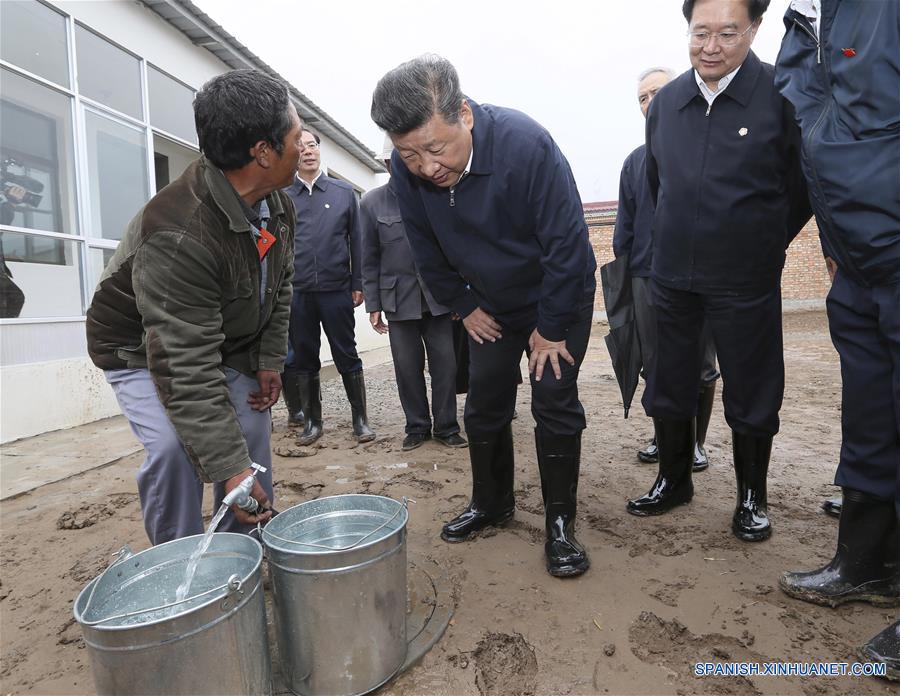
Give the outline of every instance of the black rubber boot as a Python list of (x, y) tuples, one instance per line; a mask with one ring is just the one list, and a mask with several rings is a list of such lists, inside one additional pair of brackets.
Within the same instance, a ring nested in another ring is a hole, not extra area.
[(305, 409), (305, 428), (298, 440), (299, 445), (311, 445), (321, 437), (323, 433), (321, 402), (320, 375), (317, 373), (312, 375), (298, 375), (297, 382), (301, 401)]
[(771, 525), (767, 512), (767, 475), (773, 440), (772, 436), (757, 437), (732, 431), (734, 466), (737, 489), (737, 502), (732, 521), (732, 530), (735, 536), (744, 541), (753, 542), (767, 540), (771, 535)]
[(837, 497), (831, 499), (825, 500), (821, 505), (822, 510), (827, 514), (833, 517), (840, 518), (842, 507), (842, 497)]
[(880, 500), (862, 492), (844, 488), (843, 508), (839, 523), (836, 553), (830, 563), (820, 569), (809, 572), (786, 572), (780, 579), (780, 587), (788, 595), (807, 602), (834, 607), (850, 601), (864, 601), (880, 607), (900, 606), (900, 570), (897, 566), (897, 558), (900, 551), (895, 533), (896, 514), (893, 502)]
[(865, 661), (885, 665), (885, 678), (894, 681), (900, 681), (900, 620), (884, 630), (859, 649), (858, 654)]
[(654, 437), (647, 446), (646, 448), (639, 450), (637, 454), (638, 460), (644, 463), (658, 463), (658, 449), (656, 437)]
[(535, 428), (535, 438), (545, 510), (546, 537), (545, 552), (547, 569), (550, 575), (557, 577), (569, 577), (583, 574), (591, 565), (584, 548), (575, 537), (575, 521), (577, 506), (577, 490), (580, 466), (581, 435), (554, 435), (540, 428)]
[(693, 472), (704, 471), (709, 465), (708, 457), (704, 448), (706, 436), (716, 395), (716, 381), (706, 386), (701, 386), (698, 397), (698, 404), (696, 422), (696, 441), (694, 451)]
[(286, 368), (281, 375), (282, 383), (282, 392), (288, 413), (288, 426), (304, 427), (305, 420), (298, 382), (299, 375), (293, 370)]
[(693, 497), (693, 487), (691, 476), (695, 438), (693, 419), (668, 419), (654, 418), (654, 424), (659, 451), (658, 476), (648, 493), (627, 503), (627, 510), (630, 514), (642, 516), (663, 514), (678, 505), (688, 503)]
[(489, 436), (469, 437), (469, 453), (472, 472), (472, 496), (469, 504), (463, 512), (442, 527), (441, 539), (451, 543), (465, 541), (474, 533), (488, 526), (498, 526), (511, 519), (514, 513), (514, 452), (511, 426), (507, 424), (502, 430)]
[(352, 427), (358, 442), (362, 443), (374, 440), (376, 435), (368, 424), (365, 384), (363, 370), (341, 376), (343, 381), (348, 400), (351, 406)]

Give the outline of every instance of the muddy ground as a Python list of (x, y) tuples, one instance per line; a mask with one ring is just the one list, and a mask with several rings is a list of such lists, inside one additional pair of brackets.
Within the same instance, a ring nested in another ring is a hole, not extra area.
[[(839, 446), (840, 374), (823, 312), (805, 312), (785, 316), (786, 391), (781, 433), (775, 440), (770, 476), (770, 511), (775, 531), (771, 541), (743, 544), (729, 533), (735, 483), (730, 465), (730, 435), (717, 402), (708, 439), (711, 469), (696, 476), (694, 502), (660, 518), (636, 518), (625, 513), (625, 499), (647, 489), (656, 468), (637, 463), (634, 450), (651, 434), (650, 422), (640, 414), (623, 421), (617, 388), (602, 339), (607, 327), (597, 325), (579, 385), (590, 421), (584, 439), (578, 527), (593, 564), (587, 575), (562, 581), (546, 575), (542, 555), (543, 521), (527, 389), (520, 389), (515, 435), (517, 514), (511, 525), (465, 544), (448, 545), (439, 540), (440, 525), (466, 504), (470, 484), (467, 454), (430, 443), (411, 453), (401, 452), (403, 420), (389, 363), (367, 371), (370, 417), (379, 437), (372, 444), (354, 446), (339, 380), (325, 385), (326, 434), (313, 456), (275, 456), (276, 502), (280, 510), (311, 498), (353, 491), (413, 498), (408, 540), (410, 556), (434, 560), (447, 571), (456, 605), (454, 618), (443, 638), (421, 662), (383, 689), (383, 694), (585, 694), (589, 693), (820, 694), (897, 694), (896, 686), (874, 678), (694, 678), (694, 662), (855, 661), (857, 647), (897, 617), (895, 612), (857, 604), (831, 611), (786, 598), (776, 587), (781, 570), (813, 567), (828, 559), (834, 548), (836, 522), (818, 511), (819, 501), (835, 492), (831, 484)], [(147, 547), (133, 478), (140, 454), (3, 502), (0, 583), (1, 683), (2, 694), (87, 694), (93, 691), (89, 659), (70, 607), (79, 590), (107, 564), (111, 553), (127, 542), (137, 551)], [(275, 451), (295, 455), (283, 408), (276, 411)]]

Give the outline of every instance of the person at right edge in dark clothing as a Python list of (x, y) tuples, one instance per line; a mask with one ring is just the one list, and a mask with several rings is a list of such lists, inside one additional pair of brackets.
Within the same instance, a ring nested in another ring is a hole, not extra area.
[(640, 516), (662, 514), (693, 498), (692, 469), (695, 436), (694, 423), (700, 380), (700, 342), (705, 320), (713, 335), (723, 382), (724, 415), (731, 429), (737, 496), (730, 529), (743, 541), (763, 541), (772, 534), (767, 507), (767, 476), (773, 439), (778, 430), (784, 383), (780, 280), (787, 246), (812, 214), (799, 162), (800, 137), (791, 106), (774, 87), (774, 67), (762, 63), (750, 49), (769, 0), (685, 0), (682, 11), (689, 25), (688, 42), (692, 68), (662, 88), (651, 103), (646, 130), (646, 168), (651, 197), (655, 202), (651, 288), (657, 319), (657, 345), (642, 402), (654, 422), (659, 452), (658, 476), (646, 494), (628, 502), (627, 512)]
[[(832, 607), (851, 601), (864, 601), (882, 608), (900, 604), (900, 301), (900, 25), (900, 3), (895, 1), (793, 0), (785, 16), (786, 33), (777, 62), (775, 84), (794, 107), (803, 138), (803, 166), (825, 251), (833, 260), (836, 270), (826, 304), (832, 341), (840, 357), (842, 380), (842, 442), (835, 482), (844, 492), (835, 552), (830, 563), (814, 571), (785, 573), (780, 580), (781, 589), (793, 598)], [(900, 621), (895, 621), (858, 650), (862, 658), (884, 666), (886, 678), (900, 680)]]

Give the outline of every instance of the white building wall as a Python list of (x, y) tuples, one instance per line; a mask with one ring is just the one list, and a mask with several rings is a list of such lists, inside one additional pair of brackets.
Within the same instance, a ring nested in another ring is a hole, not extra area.
[[(96, 369), (87, 357), (83, 318), (80, 314), (80, 298), (58, 298), (58, 303), (46, 312), (51, 315), (72, 317), (66, 321), (4, 320), (0, 325), (0, 443), (57, 429), (70, 427), (119, 413), (118, 405), (100, 370)], [(61, 1), (50, 3), (91, 29), (196, 89), (213, 76), (230, 69), (205, 49), (194, 45), (182, 34), (145, 7), (129, 0)], [(364, 191), (380, 184), (378, 177), (367, 167), (325, 137), (323, 141), (323, 164)], [(372, 330), (363, 306), (356, 313), (357, 344), (360, 352), (387, 345), (387, 339)], [(73, 266), (43, 267), (33, 264), (9, 263), (15, 278), (25, 281), (27, 274), (76, 272)], [(73, 287), (53, 278), (46, 278), (44, 287)], [(324, 333), (322, 339), (322, 361), (332, 360)]]

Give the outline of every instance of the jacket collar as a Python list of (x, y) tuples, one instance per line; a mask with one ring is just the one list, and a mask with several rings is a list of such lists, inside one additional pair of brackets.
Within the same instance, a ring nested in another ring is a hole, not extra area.
[(468, 174), (490, 174), (493, 169), (493, 143), (494, 119), (492, 114), (472, 100), (466, 97), (467, 101), (473, 112), (474, 123), (472, 131), (473, 153), (472, 164)]
[[(299, 176), (295, 175), (293, 182), (288, 188), (289, 193), (295, 196), (307, 190), (306, 184), (300, 180)], [(313, 184), (313, 188), (316, 188), (324, 192), (328, 187), (329, 178), (324, 172), (320, 172)]]
[[(207, 160), (205, 156), (201, 156), (201, 165), (204, 170), (204, 177), (212, 197), (216, 204), (228, 219), (230, 230), (236, 233), (250, 232), (251, 226), (242, 207), (237, 193), (220, 169)], [(266, 200), (271, 218), (285, 213), (277, 190), (266, 196)]]
[[(761, 62), (751, 49), (737, 74), (724, 90), (722, 94), (731, 98), (746, 107), (749, 102), (761, 69)], [(673, 85), (676, 107), (682, 109), (695, 98), (703, 98), (695, 79), (692, 67), (676, 79)]]

